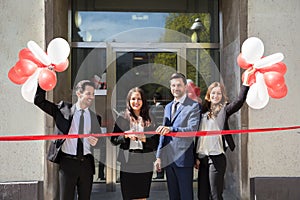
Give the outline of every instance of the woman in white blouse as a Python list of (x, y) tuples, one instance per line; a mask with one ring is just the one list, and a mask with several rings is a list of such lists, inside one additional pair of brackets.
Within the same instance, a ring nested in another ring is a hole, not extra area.
[[(226, 167), (226, 159), (225, 152), (228, 146), (232, 152), (235, 147), (234, 141), (232, 135), (213, 135), (209, 136), (204, 136), (196, 138), (196, 167), (198, 170), (198, 200), (223, 200), (222, 196), (224, 184), (224, 178)], [(228, 102), (224, 85), (218, 82), (212, 83), (208, 88), (202, 108), (201, 113), (200, 131), (210, 131), (227, 130), (229, 129), (228, 122), (228, 118), (242, 107), (246, 99), (249, 88), (248, 81), (248, 77), (255, 71), (250, 67), (245, 73), (245, 77), (238, 98), (229, 104)]]
[(121, 189), (122, 195), (124, 200), (139, 199), (145, 199), (149, 197), (151, 183), (153, 172), (153, 163), (155, 160), (155, 156), (154, 152), (157, 147), (159, 139), (159, 134), (143, 134), (143, 132), (154, 131), (155, 128), (150, 118), (148, 105), (143, 90), (137, 87), (135, 87), (128, 92), (126, 104), (126, 109), (123, 115), (119, 116), (116, 121), (113, 132), (118, 133), (126, 133), (123, 135), (110, 137), (113, 145), (120, 145), (118, 156), (118, 160), (121, 164), (120, 175)]

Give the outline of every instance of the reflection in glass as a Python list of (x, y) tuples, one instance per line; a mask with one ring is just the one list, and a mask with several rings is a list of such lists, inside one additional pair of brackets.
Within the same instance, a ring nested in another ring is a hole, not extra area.
[(196, 86), (200, 87), (201, 94), (200, 94), (202, 99), (204, 98), (207, 88), (212, 82), (216, 81), (220, 81), (219, 60), (219, 50), (215, 49), (216, 50), (208, 49), (187, 49), (187, 78), (192, 80), (196, 85)]
[(212, 37), (212, 32), (215, 26), (211, 26), (215, 17), (210, 15), (210, 13), (174, 13), (152, 12), (114, 12), (92, 11), (75, 11), (73, 14), (72, 40), (76, 42), (83, 41), (88, 42), (92, 41), (101, 42), (174, 42), (191, 42), (189, 36), (193, 34), (193, 30), (190, 29), (192, 23), (193, 24), (195, 19), (199, 18), (203, 24), (203, 28), (199, 36), (202, 43), (203, 42), (218, 42), (218, 38)]
[[(105, 49), (97, 48), (72, 48), (71, 53), (72, 64), (71, 65), (71, 81), (72, 85), (76, 84), (79, 80), (83, 80), (86, 79), (90, 80), (95, 81), (99, 78), (99, 84), (97, 89), (106, 89), (106, 51)], [(103, 82), (105, 82), (105, 85), (103, 85)]]
[(119, 112), (124, 110), (126, 105), (124, 100), (129, 90), (134, 87), (140, 87), (144, 90), (147, 100), (152, 101), (153, 94), (156, 92), (160, 92), (163, 97), (164, 101), (169, 101), (172, 99), (171, 95), (169, 91), (169, 78), (172, 73), (176, 72), (177, 66), (177, 57), (176, 53), (170, 52), (117, 52), (116, 69), (116, 95), (117, 101), (116, 105)]

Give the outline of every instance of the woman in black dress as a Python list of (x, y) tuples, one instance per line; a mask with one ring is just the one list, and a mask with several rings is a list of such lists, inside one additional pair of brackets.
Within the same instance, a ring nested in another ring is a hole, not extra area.
[(155, 151), (157, 147), (159, 139), (159, 135), (155, 134), (143, 134), (143, 132), (154, 131), (155, 128), (150, 118), (148, 104), (142, 89), (135, 87), (128, 92), (126, 103), (126, 109), (124, 113), (117, 118), (113, 132), (116, 133), (125, 133), (125, 135), (116, 136), (112, 136), (111, 139), (112, 144), (116, 145), (120, 145), (118, 156), (118, 160), (121, 164), (120, 173), (121, 191), (124, 200), (139, 199), (145, 199), (149, 197), (151, 183), (153, 172), (153, 163), (155, 160)]

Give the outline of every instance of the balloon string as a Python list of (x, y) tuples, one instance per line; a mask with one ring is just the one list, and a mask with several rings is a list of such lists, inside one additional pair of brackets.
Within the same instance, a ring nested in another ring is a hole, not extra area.
[[(300, 129), (300, 126), (291, 126), (287, 127), (268, 128), (246, 129), (235, 130), (205, 131), (183, 132), (171, 132), (165, 135), (166, 136), (179, 137), (185, 137), (206, 136), (219, 135), (236, 134), (259, 133), (278, 131), (282, 131)], [(86, 134), (80, 135), (76, 134), (60, 135), (26, 135), (4, 136), (0, 136), (0, 141), (23, 141), (44, 140), (51, 140), (64, 139), (85, 138), (91, 136), (98, 137), (102, 137), (121, 136), (126, 134), (124, 133), (96, 133), (92, 134)], [(148, 132), (135, 132), (132, 134), (158, 134), (154, 131), (150, 131)]]

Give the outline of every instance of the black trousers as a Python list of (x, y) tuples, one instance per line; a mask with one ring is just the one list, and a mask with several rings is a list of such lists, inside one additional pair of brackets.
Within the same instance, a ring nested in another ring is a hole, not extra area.
[(80, 160), (72, 156), (62, 155), (60, 162), (59, 171), (60, 198), (60, 200), (74, 200), (76, 187), (77, 188), (78, 200), (89, 200), (91, 195), (93, 179), (93, 175), (95, 170), (94, 160), (92, 155), (83, 156), (85, 157)]
[(223, 200), (222, 193), (223, 195), (224, 183), (224, 178), (226, 167), (226, 157), (223, 153), (219, 155), (213, 156), (207, 156), (201, 159), (200, 160), (200, 164), (198, 172), (198, 199), (201, 200)]

